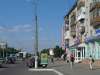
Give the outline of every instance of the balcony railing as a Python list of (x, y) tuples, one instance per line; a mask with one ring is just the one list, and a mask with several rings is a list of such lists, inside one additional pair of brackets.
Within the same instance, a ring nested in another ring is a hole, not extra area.
[(96, 8), (100, 8), (100, 1), (96, 2), (94, 2), (90, 4), (90, 11), (91, 11)]

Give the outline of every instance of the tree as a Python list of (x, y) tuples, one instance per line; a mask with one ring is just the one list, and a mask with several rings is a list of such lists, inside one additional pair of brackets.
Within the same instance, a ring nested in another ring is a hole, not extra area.
[(64, 52), (64, 51), (61, 47), (57, 46), (54, 48), (54, 57), (61, 57), (61, 56)]
[(15, 50), (17, 49), (10, 47), (8, 47), (4, 49), (0, 48), (0, 57), (3, 57), (3, 49), (4, 51), (4, 56), (7, 56), (11, 54), (15, 54), (19, 52), (19, 50)]
[(43, 53), (47, 53), (49, 56), (49, 49), (44, 49), (40, 52)]
[[(54, 57), (61, 57), (61, 56), (64, 52), (64, 51), (61, 47), (57, 46), (56, 45), (54, 49), (53, 47), (54, 53)], [(49, 56), (49, 49), (50, 48), (41, 50), (41, 53), (48, 53)]]

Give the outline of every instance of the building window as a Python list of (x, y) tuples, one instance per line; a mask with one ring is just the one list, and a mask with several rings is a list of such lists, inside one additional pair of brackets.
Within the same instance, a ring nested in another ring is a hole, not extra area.
[(100, 0), (93, 0), (93, 3), (98, 2), (100, 2)]
[(90, 14), (91, 19), (93, 19), (95, 17), (100, 16), (100, 8), (97, 8), (93, 10)]
[(76, 16), (74, 15), (71, 16), (71, 20), (70, 24), (74, 24), (75, 20), (76, 20)]

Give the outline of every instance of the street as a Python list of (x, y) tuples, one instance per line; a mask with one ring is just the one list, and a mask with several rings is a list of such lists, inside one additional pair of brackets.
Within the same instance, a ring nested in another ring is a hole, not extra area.
[(55, 64), (49, 64), (47, 68), (37, 68), (39, 69), (30, 68), (26, 67), (24, 63), (22, 62), (20, 62), (16, 64), (6, 64), (4, 68), (0, 68), (0, 75), (100, 75), (100, 68), (99, 67), (95, 67), (94, 70), (89, 70), (89, 69), (88, 65), (81, 64), (79, 63), (80, 64), (75, 64), (72, 69), (70, 67), (68, 63), (61, 61), (57, 62), (53, 63)]
[(0, 75), (48, 75), (46, 74), (51, 75), (58, 75), (53, 72), (47, 72), (49, 71), (45, 72), (47, 71), (42, 72), (40, 71), (41, 72), (37, 71), (36, 72), (34, 71), (29, 71), (29, 67), (28, 69), (22, 61), (21, 63), (13, 64), (7, 64), (3, 67), (5, 68), (0, 68)]

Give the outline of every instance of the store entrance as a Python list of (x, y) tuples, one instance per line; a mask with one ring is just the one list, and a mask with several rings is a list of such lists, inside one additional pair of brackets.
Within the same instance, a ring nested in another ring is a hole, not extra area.
[(85, 57), (85, 47), (78, 47), (76, 51), (76, 55), (75, 53), (76, 58), (76, 62), (81, 62)]

